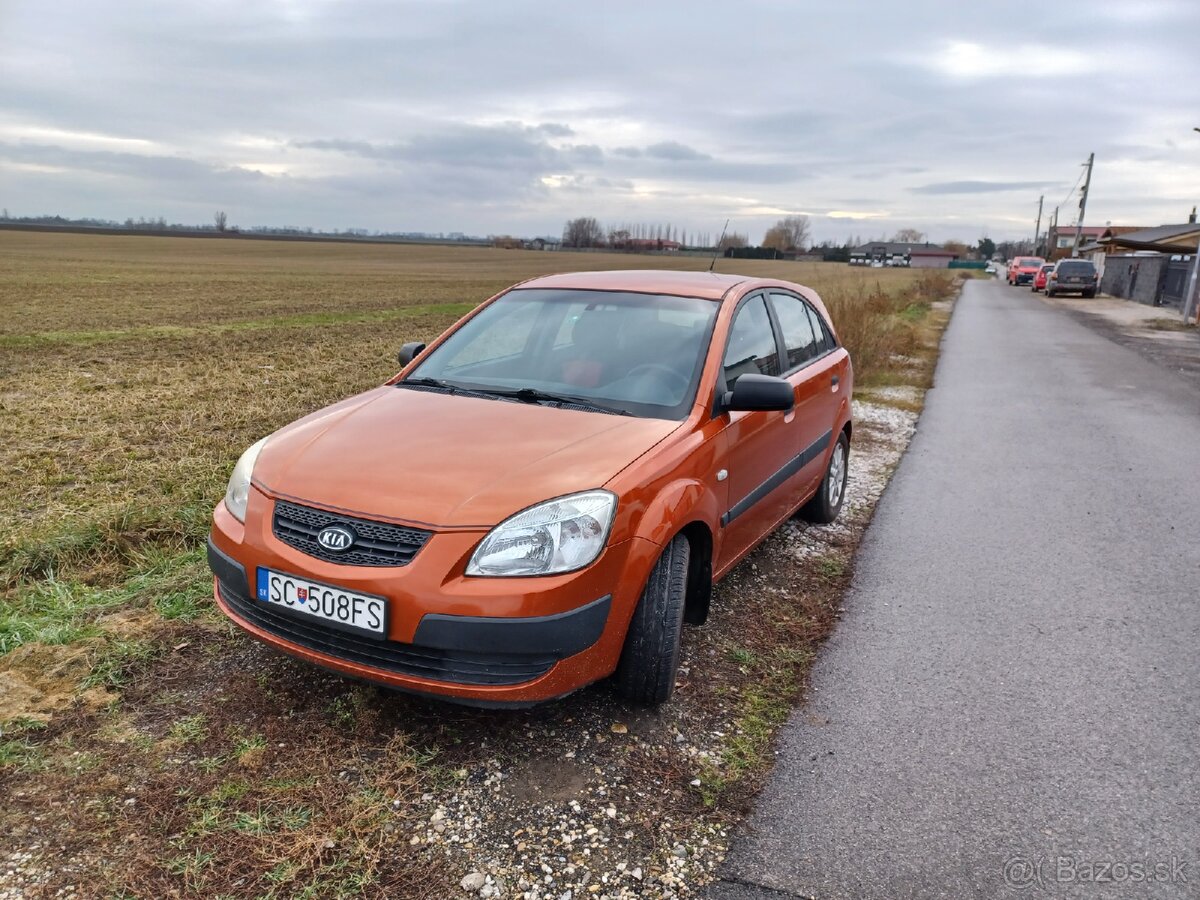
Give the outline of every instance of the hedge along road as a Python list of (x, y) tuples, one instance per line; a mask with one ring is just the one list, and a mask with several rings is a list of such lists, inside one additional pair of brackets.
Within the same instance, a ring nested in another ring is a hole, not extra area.
[(1020, 290), (995, 282), (971, 281), (956, 309), (916, 437), (880, 504), (859, 555), (845, 615), (814, 669), (808, 703), (796, 712), (781, 737), (778, 767), (731, 852), (713, 898), (757, 898), (778, 896), (963, 898), (1017, 895), (1195, 897), (1200, 891), (1200, 392), (1191, 384)]

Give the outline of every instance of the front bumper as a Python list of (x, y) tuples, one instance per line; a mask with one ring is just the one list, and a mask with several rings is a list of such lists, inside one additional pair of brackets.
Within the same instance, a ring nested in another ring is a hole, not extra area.
[(1018, 273), (1014, 276), (1015, 284), (1019, 285), (1024, 284), (1030, 284), (1034, 281), (1035, 275), (1031, 273)]
[[(659, 548), (637, 537), (606, 549), (592, 566), (573, 574), (535, 578), (468, 578), (453, 574), (480, 536), (446, 533), (436, 535), (413, 562), (401, 568), (373, 569), (334, 565), (305, 555), (272, 538), (270, 530), (270, 499), (260, 496), (251, 505), (245, 527), (218, 505), (207, 555), (214, 574), (214, 597), (220, 609), (253, 637), (302, 660), (353, 677), (397, 689), (477, 705), (518, 707), (561, 697), (614, 671), (630, 616)], [(388, 633), (384, 639), (327, 628), (321, 621), (256, 600), (253, 583), (258, 565), (388, 598)]]

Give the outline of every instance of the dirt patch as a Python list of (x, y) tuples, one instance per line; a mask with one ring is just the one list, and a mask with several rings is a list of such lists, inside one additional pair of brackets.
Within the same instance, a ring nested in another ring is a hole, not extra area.
[[(69, 707), (76, 701), (80, 683), (92, 671), (91, 650), (83, 646), (52, 646), (32, 644), (20, 647), (0, 658), (0, 722), (22, 719), (48, 721), (54, 712)], [(89, 694), (89, 702), (100, 703), (105, 699), (105, 692)]]
[(524, 805), (536, 806), (548, 803), (564, 802), (579, 797), (587, 788), (590, 774), (572, 757), (536, 758), (505, 781), (503, 789), (514, 802)]

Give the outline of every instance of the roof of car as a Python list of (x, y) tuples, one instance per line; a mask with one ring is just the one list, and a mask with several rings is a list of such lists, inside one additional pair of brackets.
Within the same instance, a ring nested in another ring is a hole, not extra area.
[(554, 274), (533, 279), (520, 285), (520, 289), (541, 288), (593, 290), (662, 294), (720, 300), (734, 287), (749, 280), (746, 276), (697, 271), (643, 270), (614, 270)]

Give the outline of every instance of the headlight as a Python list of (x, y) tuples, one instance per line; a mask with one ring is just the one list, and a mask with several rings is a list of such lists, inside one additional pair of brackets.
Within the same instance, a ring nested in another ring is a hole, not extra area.
[(558, 498), (527, 509), (495, 527), (485, 538), (473, 555), (466, 569), (466, 575), (487, 576), (519, 576), (557, 574), (577, 570), (591, 563), (599, 554), (605, 545), (616, 506), (616, 496), (606, 490), (594, 490)]
[(255, 462), (267, 438), (263, 438), (252, 445), (242, 454), (235, 467), (230, 479), (225, 497), (225, 504), (232, 515), (244, 524), (252, 474)]

